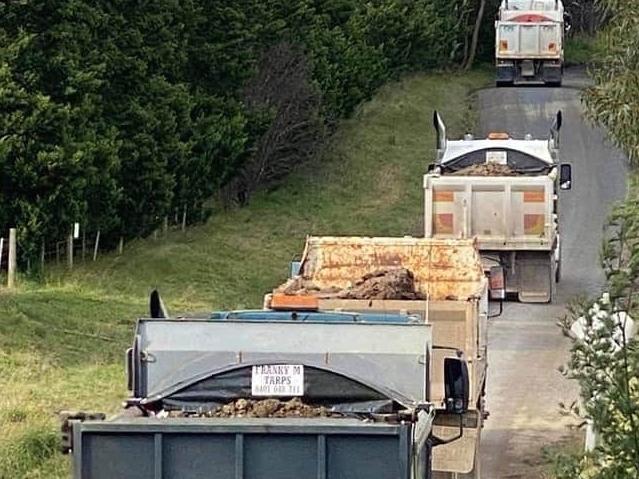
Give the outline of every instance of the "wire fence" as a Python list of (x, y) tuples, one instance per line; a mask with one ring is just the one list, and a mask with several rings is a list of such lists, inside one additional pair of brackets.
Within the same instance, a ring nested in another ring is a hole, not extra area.
[[(25, 260), (18, 263), (16, 269), (28, 273), (35, 271), (44, 272), (47, 268), (65, 266), (72, 269), (75, 265), (98, 260), (100, 254), (116, 251), (119, 255), (123, 253), (125, 242), (122, 237), (114, 249), (112, 241), (106, 246), (100, 230), (96, 231), (84, 230), (77, 222), (73, 229), (66, 238), (59, 238), (53, 241), (46, 241), (41, 244), (39, 255), (32, 255)], [(185, 211), (164, 218), (162, 225), (149, 236), (156, 240), (167, 236), (170, 231), (185, 231), (187, 222), (186, 209)], [(9, 232), (2, 232), (0, 239), (0, 266), (1, 284), (5, 282), (4, 277), (8, 276), (10, 249)], [(20, 241), (16, 241), (16, 255), (18, 258), (21, 248)]]

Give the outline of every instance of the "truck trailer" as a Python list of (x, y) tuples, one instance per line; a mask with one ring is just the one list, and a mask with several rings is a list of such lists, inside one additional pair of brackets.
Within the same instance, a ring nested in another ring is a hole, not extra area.
[(560, 190), (570, 190), (572, 184), (572, 165), (559, 160), (559, 134), (563, 117), (559, 111), (546, 139), (533, 139), (530, 134), (521, 139), (515, 139), (502, 132), (490, 133), (487, 138), (477, 139), (468, 134), (461, 140), (447, 140), (445, 123), (436, 111), (434, 118), (437, 147), (437, 158), (424, 176), (423, 183), (425, 194), (425, 237), (430, 238), (475, 238), (480, 251), (484, 270), (490, 279), (491, 297), (497, 298), (506, 294), (516, 295), (521, 302), (550, 302), (554, 295), (556, 283), (561, 279)]
[[(265, 307), (272, 310), (294, 304), (324, 311), (342, 311), (384, 315), (407, 314), (417, 317), (432, 328), (433, 356), (429, 400), (435, 407), (433, 430), (436, 437), (450, 439), (457, 437), (462, 423), (464, 431), (458, 439), (435, 447), (432, 452), (434, 478), (480, 478), (479, 445), (483, 423), (488, 414), (484, 404), (487, 367), (487, 320), (489, 313), (488, 284), (474, 240), (412, 238), (308, 237), (300, 262), (295, 262), (292, 269), (292, 279), (265, 297)], [(461, 417), (446, 412), (445, 362), (451, 355), (467, 361), (470, 387), (468, 408)], [(384, 273), (403, 271), (413, 286), (407, 290), (405, 282), (385, 288), (378, 282)]]
[(431, 479), (431, 450), (462, 437), (469, 390), (468, 369), (465, 361), (451, 352), (437, 374), (445, 378), (447, 414), (458, 417), (456, 434), (441, 439), (433, 433), (433, 422), (438, 411), (431, 398), (431, 375), (433, 371), (433, 326), (415, 315), (309, 311), (297, 308), (272, 310), (227, 311), (170, 319), (157, 295), (152, 300), (152, 317), (138, 320), (132, 346), (127, 353), (127, 373), (130, 392), (126, 412), (109, 419), (80, 419), (99, 415), (67, 415), (65, 449), (71, 452), (75, 479), (331, 479)]
[(541, 82), (550, 86), (560, 86), (562, 81), (564, 54), (564, 8), (561, 0), (502, 0), (495, 25), (496, 33), (496, 52), (497, 86), (511, 85), (517, 82)]

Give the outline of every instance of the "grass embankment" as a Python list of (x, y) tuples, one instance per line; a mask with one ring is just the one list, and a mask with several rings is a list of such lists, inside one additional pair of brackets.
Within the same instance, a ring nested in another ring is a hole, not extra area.
[(45, 284), (23, 284), (16, 293), (0, 293), (0, 478), (68, 478), (68, 460), (57, 453), (57, 411), (64, 409), (115, 411), (126, 394), (122, 358), (130, 339), (135, 316), (146, 315), (146, 298), (151, 287), (158, 287), (172, 312), (261, 306), (262, 294), (285, 279), (289, 261), (301, 251), (306, 234), (400, 235), (419, 234), (422, 205), (422, 175), (433, 154), (432, 109), (442, 110), (452, 134), (459, 136), (474, 118), (468, 99), (469, 91), (490, 81), (488, 73), (476, 72), (465, 75), (418, 75), (385, 87), (350, 120), (344, 122), (325, 151), (323, 162), (305, 165), (276, 190), (258, 194), (247, 208), (217, 213), (207, 224), (184, 233), (175, 232), (161, 240), (142, 240), (127, 245), (123, 256), (108, 256), (74, 270), (71, 274), (52, 274)]

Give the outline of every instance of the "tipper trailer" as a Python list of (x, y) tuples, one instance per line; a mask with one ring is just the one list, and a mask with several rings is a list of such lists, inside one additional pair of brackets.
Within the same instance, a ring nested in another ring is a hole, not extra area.
[[(465, 358), (468, 365), (470, 390), (468, 410), (462, 415), (463, 433), (461, 439), (433, 448), (433, 470), (436, 478), (469, 477), (480, 479), (479, 446), (482, 426), (487, 413), (484, 402), (487, 366), (487, 320), (489, 312), (488, 285), (474, 241), (466, 240), (412, 238), (308, 237), (301, 260), (292, 267), (293, 279), (265, 298), (265, 307), (270, 309), (294, 305), (313, 309), (394, 315), (400, 313), (414, 315), (432, 327), (433, 343), (433, 356), (429, 398), (436, 408), (434, 430), (436, 437), (453, 438), (458, 434), (460, 417), (446, 412), (446, 391), (443, 370), (445, 361), (452, 355)], [(348, 289), (361, 283), (361, 278), (379, 271), (392, 271), (399, 268), (410, 271), (414, 284), (413, 299), (387, 299), (398, 293), (387, 294), (372, 289), (373, 294), (355, 299)]]
[(470, 134), (457, 141), (447, 140), (444, 122), (436, 111), (433, 119), (437, 137), (437, 159), (424, 177), (425, 205), (425, 237), (438, 239), (475, 238), (482, 257), (484, 271), (491, 277), (491, 289), (495, 288), (494, 298), (503, 291), (517, 295), (521, 302), (551, 302), (561, 272), (560, 191), (572, 188), (572, 170), (570, 164), (559, 162), (559, 135), (562, 119), (560, 111), (551, 128), (549, 138), (544, 140), (533, 139), (529, 134), (523, 139), (515, 139), (504, 133), (492, 133), (485, 139), (474, 139)]
[(496, 32), (496, 52), (497, 86), (510, 85), (518, 81), (542, 82), (551, 86), (560, 86), (562, 81), (564, 54), (564, 8), (561, 0), (502, 0), (495, 26)]
[[(138, 320), (132, 347), (127, 354), (127, 368), (131, 397), (127, 402), (128, 410), (136, 410), (138, 418), (124, 413), (108, 420), (67, 420), (66, 448), (72, 452), (75, 479), (345, 479), (431, 479), (431, 449), (462, 436), (464, 424), (458, 420), (457, 435), (443, 439), (433, 435), (433, 420), (437, 411), (431, 399), (432, 352), (432, 325), (411, 314), (388, 315), (311, 311), (228, 311), (195, 317), (172, 319), (166, 318), (157, 296), (152, 311), (160, 317)], [(448, 413), (461, 419), (468, 402), (468, 370), (465, 362), (452, 353), (443, 366), (445, 370)], [(282, 399), (282, 417), (274, 417), (273, 408), (256, 413), (258, 404), (268, 408)], [(303, 409), (288, 408), (295, 401), (321, 413), (304, 416)], [(250, 414), (245, 406), (252, 400), (255, 406)]]

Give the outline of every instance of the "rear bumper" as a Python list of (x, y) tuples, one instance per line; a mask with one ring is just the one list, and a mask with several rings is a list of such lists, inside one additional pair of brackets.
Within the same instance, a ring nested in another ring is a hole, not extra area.
[(498, 59), (496, 66), (496, 80), (498, 84), (521, 82), (542, 82), (548, 84), (554, 84), (561, 83), (563, 68), (561, 60), (555, 59), (550, 60), (532, 59)]

